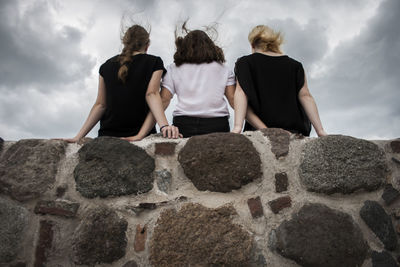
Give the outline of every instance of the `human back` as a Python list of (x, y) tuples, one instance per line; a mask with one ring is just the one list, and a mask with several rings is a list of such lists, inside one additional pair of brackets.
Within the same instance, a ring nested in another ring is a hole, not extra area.
[(215, 132), (229, 132), (229, 113), (227, 104), (224, 98), (226, 96), (229, 102), (233, 104), (233, 98), (235, 79), (232, 71), (224, 65), (225, 59), (222, 49), (213, 42), (206, 32), (199, 30), (187, 31), (184, 23), (182, 27), (187, 34), (183, 37), (175, 37), (176, 51), (174, 55), (174, 63), (167, 67), (167, 73), (164, 77), (162, 83), (163, 88), (161, 94), (164, 102), (168, 105), (173, 95), (177, 95), (177, 104), (173, 113), (174, 119), (174, 125), (178, 126), (180, 131), (184, 137)]
[(280, 128), (296, 133), (300, 133), (306, 136), (310, 134), (312, 124), (316, 130), (318, 135), (326, 135), (319, 118), (318, 111), (314, 100), (309, 91), (305, 74), (302, 64), (286, 55), (281, 50), (281, 46), (283, 39), (280, 32), (276, 32), (267, 26), (263, 25), (258, 25), (252, 29), (249, 34), (248, 39), (252, 49), (252, 54), (239, 58), (235, 65), (235, 72), (238, 82), (236, 86), (235, 97), (235, 124), (233, 132), (240, 133), (242, 129), (244, 119), (246, 118), (246, 122), (244, 130), (255, 130), (269, 127)]

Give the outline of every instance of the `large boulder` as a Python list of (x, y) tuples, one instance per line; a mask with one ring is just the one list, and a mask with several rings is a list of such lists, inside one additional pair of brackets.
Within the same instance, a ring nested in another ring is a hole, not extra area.
[(297, 213), (293, 215), (291, 220), (283, 222), (276, 230), (272, 244), (274, 249), (283, 256), (293, 260), (302, 266), (307, 266), (314, 267), (318, 266), (331, 267), (343, 266), (352, 267), (361, 266), (367, 254), (368, 247), (360, 229), (348, 214), (331, 209), (321, 204), (306, 204)]
[(101, 137), (85, 144), (79, 151), (79, 162), (74, 171), (74, 175), (76, 183), (76, 188), (83, 196), (88, 198), (126, 195), (144, 193), (152, 190), (154, 179), (152, 173), (155, 167), (154, 159), (147, 154), (143, 149), (126, 141), (117, 138), (109, 137)]
[(19, 141), (5, 151), (0, 160), (0, 190), (9, 195), (13, 198), (20, 201), (24, 201), (39, 197), (43, 193), (53, 186), (57, 172), (59, 161), (64, 156), (66, 143), (65, 142), (53, 140), (28, 139)]
[(127, 225), (128, 225), (126, 220), (120, 218), (115, 211), (105, 207), (99, 207), (89, 211), (87, 216), (83, 219), (78, 227), (75, 231), (73, 238), (73, 247), (75, 258), (75, 263), (80, 264), (93, 265), (97, 263), (110, 263), (121, 258), (125, 255), (127, 243), (126, 235)]
[(226, 206), (216, 209), (210, 209), (197, 204), (187, 204), (178, 211), (171, 209), (164, 211), (160, 216), (154, 229), (150, 246), (150, 261), (153, 266), (249, 266), (253, 247), (253, 240), (247, 231), (243, 230), (242, 227), (232, 222), (232, 215), (236, 214), (235, 210), (231, 207)]
[(310, 191), (329, 194), (336, 193), (348, 194), (361, 189), (367, 191), (372, 191), (378, 189), (385, 181), (387, 173), (387, 167), (384, 152), (374, 143), (364, 140), (346, 136), (326, 136), (311, 141), (306, 144), (303, 152), (304, 154), (299, 170), (300, 179), (304, 186)]
[(21, 248), (21, 243), (26, 226), (28, 222), (29, 214), (27, 210), (23, 207), (16, 205), (10, 201), (5, 199), (0, 198), (0, 263), (6, 263), (14, 260)]
[(198, 190), (204, 191), (206, 190), (218, 192), (229, 192), (253, 181), (261, 176), (261, 161), (258, 153), (250, 141), (245, 136), (231, 133), (214, 133), (205, 135), (191, 137), (179, 154), (178, 159), (183, 169), (185, 174), (193, 183)]

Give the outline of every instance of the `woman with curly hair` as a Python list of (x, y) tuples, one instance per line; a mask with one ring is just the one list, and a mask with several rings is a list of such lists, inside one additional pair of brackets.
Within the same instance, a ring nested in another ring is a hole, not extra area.
[(214, 43), (207, 33), (201, 30), (186, 30), (186, 21), (182, 27), (186, 35), (183, 37), (175, 37), (176, 50), (174, 57), (174, 63), (167, 67), (167, 74), (163, 77), (161, 94), (165, 108), (169, 105), (170, 101), (175, 93), (177, 96), (177, 104), (173, 114), (173, 124), (178, 127), (181, 134), (185, 137), (216, 132), (229, 132), (230, 129), (228, 120), (229, 116), (228, 106), (224, 98), (226, 96), (231, 106), (233, 106), (233, 102), (235, 79), (233, 72), (228, 69), (224, 64), (225, 60), (223, 50)]

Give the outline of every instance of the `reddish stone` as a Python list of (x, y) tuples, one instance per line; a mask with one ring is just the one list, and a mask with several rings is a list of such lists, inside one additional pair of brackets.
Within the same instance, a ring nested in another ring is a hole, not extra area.
[(250, 211), (253, 218), (257, 218), (263, 216), (263, 209), (260, 198), (258, 195), (256, 198), (252, 198), (248, 199), (247, 203)]
[(45, 264), (47, 260), (48, 252), (50, 249), (52, 245), (53, 237), (54, 234), (53, 229), (53, 222), (45, 220), (40, 221), (39, 237), (35, 253), (35, 260), (34, 267), (40, 267), (45, 266)]
[(289, 151), (290, 137), (290, 132), (287, 131), (282, 129), (276, 128), (267, 128), (260, 131), (265, 135), (263, 136), (267, 136), (270, 141), (271, 145), (271, 149), (272, 153), (274, 153), (277, 159), (278, 159), (287, 155)]
[(138, 266), (136, 262), (134, 260), (130, 260), (132, 261), (129, 261), (122, 266), (123, 267), (137, 267)]
[(58, 200), (60, 201), (48, 201), (40, 200), (42, 201), (38, 201), (35, 207), (34, 212), (37, 214), (47, 214), (66, 217), (75, 217), (76, 214), (79, 207), (79, 203), (70, 203), (66, 201)]
[(284, 172), (280, 173), (276, 173), (275, 176), (275, 189), (277, 193), (278, 193), (282, 192), (287, 191), (288, 185), (288, 178), (286, 173)]
[(147, 229), (146, 224), (143, 228), (139, 223), (136, 228), (136, 232), (134, 244), (134, 250), (137, 252), (143, 251), (145, 250), (145, 246), (147, 235)]
[(271, 209), (275, 214), (279, 213), (282, 209), (286, 208), (291, 207), (291, 198), (288, 196), (284, 196), (271, 201), (269, 203)]
[(167, 156), (174, 155), (175, 153), (175, 151), (176, 143), (169, 142), (166, 142), (162, 143), (156, 143), (155, 146), (155, 154), (158, 155), (163, 156)]
[(400, 140), (394, 140), (396, 141), (392, 141), (390, 144), (391, 148), (394, 153), (400, 153)]

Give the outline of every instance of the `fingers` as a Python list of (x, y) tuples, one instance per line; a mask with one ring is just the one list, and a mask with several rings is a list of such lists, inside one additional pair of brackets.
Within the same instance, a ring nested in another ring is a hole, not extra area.
[(172, 138), (175, 139), (184, 137), (179, 133), (179, 131), (178, 127), (171, 125), (166, 127), (165, 126), (162, 130), (162, 133), (164, 138), (168, 138), (170, 139)]

